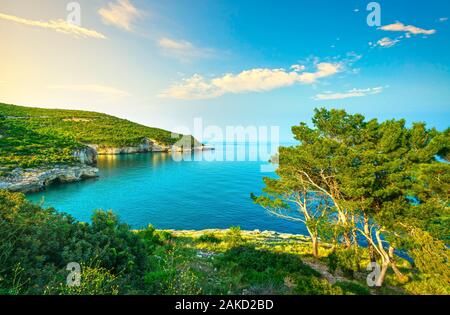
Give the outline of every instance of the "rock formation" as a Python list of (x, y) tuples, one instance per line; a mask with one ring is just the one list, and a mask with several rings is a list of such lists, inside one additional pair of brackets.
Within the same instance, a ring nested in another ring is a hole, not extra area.
[(6, 176), (0, 178), (0, 189), (6, 189), (10, 191), (27, 193), (41, 190), (53, 182), (59, 182), (63, 183), (79, 181), (88, 178), (94, 178), (98, 176), (98, 169), (94, 167), (83, 164), (79, 165), (55, 165), (50, 168), (48, 167), (25, 169), (17, 168), (12, 171)]

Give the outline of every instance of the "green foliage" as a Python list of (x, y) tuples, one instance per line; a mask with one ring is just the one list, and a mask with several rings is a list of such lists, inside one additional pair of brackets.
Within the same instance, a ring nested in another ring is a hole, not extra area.
[[(116, 216), (109, 212), (98, 211), (94, 214), (92, 225), (77, 222), (71, 216), (57, 212), (53, 209), (43, 209), (28, 202), (22, 194), (9, 193), (0, 190), (0, 288), (8, 288), (12, 293), (29, 294), (41, 294), (47, 286), (48, 292), (54, 292), (47, 285), (52, 284), (57, 286), (64, 281), (67, 274), (65, 268), (69, 262), (77, 262), (86, 266), (87, 277), (93, 281), (88, 287), (101, 278), (108, 282), (114, 276), (118, 283), (126, 283), (138, 286), (145, 272), (149, 267), (147, 250), (144, 242), (124, 224), (119, 223)], [(126, 287), (120, 287), (126, 291)]]
[[(364, 283), (338, 281), (332, 285), (315, 270), (303, 262), (303, 257), (307, 256), (302, 248), (307, 246), (304, 239), (292, 240), (262, 241), (262, 235), (246, 234), (235, 227), (231, 231), (210, 233), (203, 237), (196, 236), (192, 238), (175, 236), (167, 231), (158, 231), (151, 226), (139, 231), (131, 231), (127, 225), (120, 222), (112, 212), (95, 211), (91, 224), (77, 222), (71, 217), (51, 209), (43, 209), (26, 201), (22, 194), (0, 191), (0, 293), (5, 294), (292, 294), (368, 294)], [(424, 278), (422, 272), (404, 287), (411, 293), (443, 293), (446, 288), (438, 275), (431, 277), (431, 270), (420, 269), (430, 273)], [(70, 261), (82, 264), (81, 287), (68, 287), (65, 282), (68, 275), (66, 267)], [(244, 237), (247, 242), (238, 244)], [(227, 242), (237, 245), (231, 248)]]
[[(358, 236), (373, 240), (372, 230), (382, 234), (376, 253), (386, 261), (391, 262), (385, 247), (387, 243), (407, 253), (414, 262), (414, 269), (409, 271), (410, 281), (403, 286), (406, 292), (416, 294), (449, 294), (449, 270), (448, 243), (450, 164), (438, 161), (437, 156), (447, 157), (450, 150), (448, 130), (442, 133), (418, 123), (408, 128), (403, 120), (392, 120), (381, 123), (375, 120), (366, 121), (362, 115), (351, 115), (342, 110), (316, 110), (313, 129), (303, 123), (291, 129), (300, 145), (280, 148), (277, 178), (266, 178), (262, 197), (252, 196), (254, 201), (278, 216), (305, 223), (312, 238), (332, 241), (334, 250), (326, 259), (330, 272), (340, 269), (346, 277), (356, 276), (365, 249), (357, 247)], [(194, 239), (175, 237), (169, 231), (158, 231), (151, 226), (139, 231), (133, 231), (110, 211), (94, 211), (91, 224), (78, 222), (68, 215), (31, 204), (22, 195), (0, 191), (0, 293), (7, 294), (232, 294), (250, 293), (269, 294), (368, 294), (367, 288), (358, 282), (338, 281), (333, 285), (301, 260), (304, 250), (293, 245), (258, 248), (248, 235), (244, 235), (238, 226), (223, 234), (206, 234)], [(146, 137), (168, 144), (175, 142), (168, 132), (142, 126), (103, 114), (75, 111), (35, 109), (0, 104), (0, 171), (2, 175), (15, 166), (27, 167), (57, 163), (74, 163), (72, 151), (88, 143), (109, 146), (134, 145)], [(70, 287), (64, 285), (67, 274), (65, 268), (70, 261), (83, 264), (82, 287)], [(359, 227), (365, 223), (372, 225), (368, 236)], [(321, 256), (329, 250), (321, 246)]]
[(334, 285), (334, 287), (338, 287), (342, 290), (344, 294), (367, 295), (369, 295), (370, 291), (367, 286), (364, 286), (359, 283), (355, 282), (347, 281), (337, 281)]
[(202, 290), (200, 284), (200, 280), (198, 274), (190, 264), (190, 260), (193, 259), (190, 251), (181, 247), (177, 247), (172, 244), (167, 244), (157, 250), (152, 258), (153, 266), (153, 271), (146, 273), (144, 279), (146, 290), (158, 294), (166, 294), (170, 295), (181, 294), (201, 294)]
[(244, 240), (242, 236), (240, 227), (236, 226), (238, 227), (231, 227), (227, 233), (224, 239), (224, 240), (228, 245), (230, 247), (235, 247), (240, 245), (244, 243)]
[(200, 242), (209, 243), (213, 243), (217, 244), (222, 242), (222, 240), (216, 236), (215, 235), (214, 233), (206, 233), (202, 235), (198, 238), (199, 243)]
[(420, 273), (414, 274), (413, 276), (413, 280), (405, 285), (406, 290), (413, 294), (450, 294), (450, 259), (448, 249), (443, 241), (438, 240), (432, 237), (430, 233), (417, 228), (410, 231), (410, 236), (412, 241), (409, 252), (414, 261), (414, 263)]
[[(276, 253), (265, 250), (258, 250), (251, 246), (242, 246), (229, 249), (221, 256), (216, 260), (215, 264), (216, 268), (227, 270), (226, 274), (231, 274), (238, 278), (241, 284), (249, 288), (256, 286), (260, 288), (277, 288), (282, 287), (286, 277), (295, 274), (304, 275), (308, 277), (317, 277), (319, 274), (303, 263), (298, 255), (282, 253)], [(271, 293), (269, 292), (258, 292), (261, 293)]]
[(149, 291), (156, 292), (163, 294), (164, 292), (168, 292), (172, 284), (176, 277), (177, 272), (174, 268), (169, 270), (159, 270), (151, 272), (146, 273), (144, 280), (147, 287)]
[(327, 257), (327, 261), (328, 267), (330, 272), (335, 273), (339, 268), (343, 272), (345, 276), (349, 277), (353, 277), (355, 272), (359, 271), (361, 262), (361, 255), (357, 249), (353, 248), (337, 248)]
[(426, 274), (424, 275), (416, 275), (413, 280), (405, 285), (404, 287), (408, 293), (418, 295), (450, 295), (450, 290), (449, 279), (445, 278), (432, 276)]
[[(315, 109), (312, 128), (303, 122), (291, 129), (299, 145), (279, 148), (279, 165), (276, 178), (266, 178), (262, 197), (252, 196), (255, 201), (275, 215), (287, 219), (304, 223), (312, 239), (330, 240), (335, 246), (346, 248), (332, 253), (329, 258), (330, 270), (341, 269), (349, 277), (359, 268), (359, 254), (351, 248), (357, 246), (360, 239), (365, 238), (373, 256), (378, 256), (385, 266), (392, 267), (398, 278), (404, 278), (394, 264), (394, 248), (402, 250), (415, 257), (419, 263), (423, 259), (414, 253), (414, 249), (421, 246), (414, 243), (408, 233), (410, 227), (423, 229), (433, 237), (448, 243), (448, 226), (450, 215), (449, 199), (450, 183), (450, 164), (441, 162), (438, 157), (446, 157), (450, 151), (450, 136), (449, 129), (441, 133), (434, 128), (428, 129), (424, 123), (415, 123), (410, 127), (406, 126), (405, 120), (388, 120), (380, 123), (375, 119), (367, 121), (360, 114), (349, 114), (343, 110)], [(438, 268), (441, 277), (447, 275), (442, 269)], [(426, 265), (433, 267), (435, 263), (427, 260)], [(288, 209), (298, 210), (299, 214), (295, 215)], [(426, 254), (430, 260), (435, 260), (435, 256)]]
[(116, 295), (119, 293), (119, 286), (117, 276), (116, 276), (104, 268), (98, 268), (86, 266), (82, 266), (81, 271), (81, 275), (80, 286), (69, 286), (64, 282), (48, 286), (44, 292), (44, 294), (55, 295)]
[(303, 276), (297, 276), (294, 280), (295, 286), (294, 290), (294, 294), (307, 295), (340, 295), (344, 294), (343, 290), (339, 286), (333, 287), (327, 280)]

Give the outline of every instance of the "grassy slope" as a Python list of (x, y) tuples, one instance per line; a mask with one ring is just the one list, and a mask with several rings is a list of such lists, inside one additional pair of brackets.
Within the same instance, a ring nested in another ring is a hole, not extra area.
[[(168, 260), (170, 268), (180, 269), (187, 265), (193, 268), (200, 293), (215, 294), (328, 294), (334, 295), (351, 294), (363, 295), (370, 294), (407, 294), (395, 280), (392, 274), (388, 274), (385, 286), (379, 289), (370, 289), (366, 284), (367, 271), (365, 269), (369, 261), (367, 253), (363, 254), (363, 258), (360, 264), (360, 272), (355, 272), (352, 276), (344, 275), (340, 269), (331, 274), (328, 269), (328, 257), (332, 250), (330, 245), (322, 243), (319, 250), (320, 258), (314, 258), (311, 254), (310, 238), (300, 235), (278, 234), (254, 231), (240, 231), (234, 227), (228, 230), (198, 231), (169, 231), (173, 237), (174, 251), (161, 253), (164, 262)], [(401, 269), (406, 273), (410, 272), (410, 265), (405, 261), (401, 261)]]
[(148, 138), (156, 141), (161, 144), (169, 145), (174, 143), (180, 138), (173, 138), (171, 132), (160, 129), (148, 127), (122, 119), (99, 113), (83, 111), (33, 108), (4, 104), (0, 103), (0, 167), (31, 167), (45, 164), (73, 162), (72, 153), (73, 149), (81, 147), (85, 144), (95, 144), (108, 147), (133, 146), (142, 142), (143, 138)]

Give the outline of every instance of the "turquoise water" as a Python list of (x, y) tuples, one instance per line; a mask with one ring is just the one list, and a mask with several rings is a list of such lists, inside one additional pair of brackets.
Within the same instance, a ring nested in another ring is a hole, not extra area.
[[(287, 221), (270, 215), (261, 207), (254, 204), (250, 198), (250, 193), (259, 194), (263, 187), (262, 176), (274, 176), (273, 172), (261, 172), (261, 165), (267, 166), (267, 162), (248, 161), (251, 157), (249, 152), (256, 151), (246, 146), (227, 146), (224, 150), (172, 155), (168, 153), (157, 153), (111, 156), (104, 156), (99, 158), (98, 166), (100, 171), (99, 178), (68, 184), (54, 184), (44, 191), (27, 195), (32, 202), (42, 202), (45, 207), (53, 207), (60, 211), (67, 212), (79, 220), (88, 222), (94, 209), (112, 210), (119, 215), (120, 219), (135, 228), (141, 228), (151, 224), (158, 228), (175, 229), (195, 229), (240, 227), (249, 230), (258, 229), (303, 234), (307, 233), (304, 227), (297, 222)], [(237, 157), (246, 151), (247, 155), (244, 161), (219, 161)], [(185, 160), (179, 161), (182, 156)]]

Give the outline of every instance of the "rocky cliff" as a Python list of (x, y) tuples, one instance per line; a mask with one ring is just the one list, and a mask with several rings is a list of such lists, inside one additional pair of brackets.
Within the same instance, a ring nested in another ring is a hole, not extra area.
[(63, 183), (80, 181), (80, 180), (88, 178), (94, 178), (98, 176), (98, 169), (94, 167), (82, 164), (80, 165), (63, 165), (48, 167), (25, 169), (17, 168), (12, 171), (6, 176), (0, 178), (0, 189), (4, 189), (15, 192), (25, 192), (23, 193), (38, 191), (43, 189), (50, 184), (54, 182), (59, 182)]
[(88, 146), (92, 149), (96, 151), (98, 155), (107, 155), (130, 154), (138, 153), (153, 152), (161, 152), (170, 150), (169, 146), (160, 145), (149, 139), (145, 138), (141, 144), (135, 146), (113, 147), (104, 146), (100, 146), (96, 144), (89, 144)]
[[(191, 151), (191, 148), (184, 148), (175, 145), (171, 146), (158, 143), (148, 138), (144, 138), (141, 144), (134, 146), (115, 147), (101, 146), (94, 144), (87, 145), (92, 149), (96, 151), (98, 155), (108, 155), (131, 154), (137, 153), (156, 152), (172, 152)], [(194, 150), (210, 150), (210, 147), (206, 147), (202, 145), (198, 145), (197, 147), (194, 147)]]
[(93, 148), (88, 146), (83, 148), (75, 150), (73, 153), (73, 157), (81, 163), (84, 164), (91, 165), (95, 165), (97, 162), (97, 158), (98, 154), (96, 150)]

